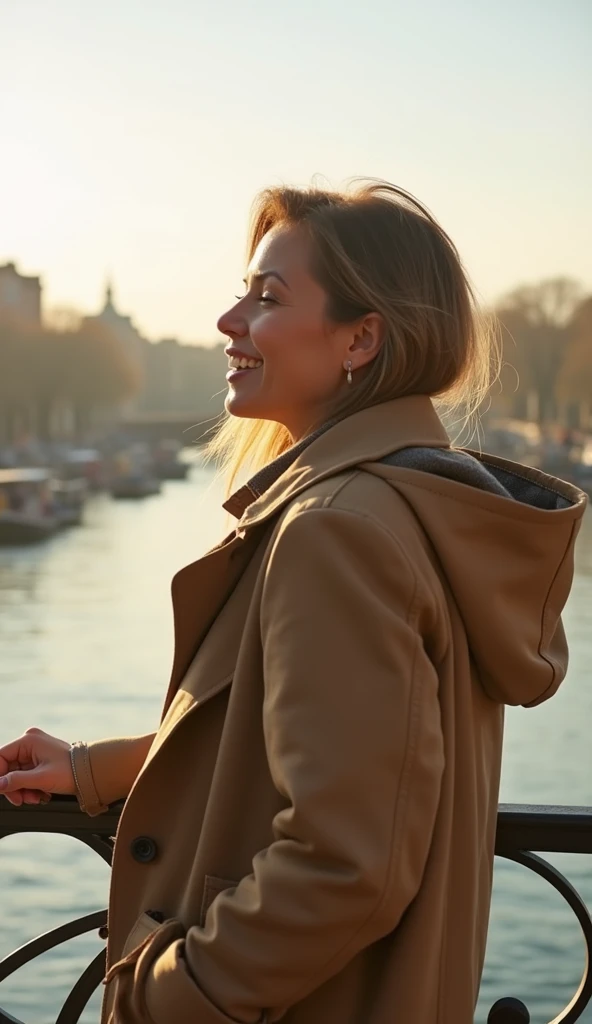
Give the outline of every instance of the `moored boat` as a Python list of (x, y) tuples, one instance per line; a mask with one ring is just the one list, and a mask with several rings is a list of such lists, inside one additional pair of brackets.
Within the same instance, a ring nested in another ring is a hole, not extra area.
[(167, 439), (160, 442), (154, 449), (152, 453), (153, 462), (155, 474), (162, 480), (178, 480), (186, 478), (189, 470), (189, 464), (180, 458), (181, 446), (175, 439)]
[(129, 446), (118, 452), (113, 461), (113, 470), (110, 485), (111, 495), (115, 498), (142, 498), (157, 494), (161, 491), (161, 483), (155, 473), (150, 453), (146, 445), (140, 443)]
[(54, 511), (54, 505), (51, 487), (51, 472), (45, 468), (0, 469), (0, 545), (16, 545), (36, 543), (49, 537), (57, 530), (59, 523)]
[(98, 491), (104, 489), (108, 483), (104, 457), (99, 450), (90, 448), (73, 448), (68, 450), (62, 459), (59, 468), (60, 476), (64, 479), (75, 479), (84, 478), (90, 491)]
[(87, 484), (85, 479), (81, 478), (71, 479), (54, 479), (51, 484), (53, 500), (53, 513), (60, 527), (82, 525), (84, 507), (87, 496)]
[(161, 484), (159, 480), (153, 477), (142, 474), (130, 474), (121, 474), (112, 480), (110, 489), (112, 497), (119, 499), (132, 498), (142, 498), (157, 494), (161, 491)]

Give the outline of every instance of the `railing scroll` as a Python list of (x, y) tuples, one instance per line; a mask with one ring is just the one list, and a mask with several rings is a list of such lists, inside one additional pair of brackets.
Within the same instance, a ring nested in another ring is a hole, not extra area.
[[(117, 827), (121, 805), (116, 805), (100, 817), (91, 818), (81, 812), (75, 798), (53, 798), (49, 804), (15, 808), (4, 799), (0, 799), (0, 839), (9, 835), (29, 832), (67, 835), (85, 844), (110, 865), (112, 860), (113, 842)], [(66, 923), (29, 941), (0, 961), (0, 983), (16, 971), (42, 954), (70, 939), (105, 926), (108, 912), (104, 909)], [(56, 1024), (76, 1024), (93, 993), (100, 985), (105, 973), (105, 950), (101, 950), (77, 980), (67, 997), (56, 1019)], [(25, 1024), (19, 1020), (0, 1008), (0, 1024)]]
[[(496, 841), (496, 854), (532, 870), (555, 888), (570, 906), (581, 927), (585, 945), (585, 965), (580, 985), (569, 1004), (550, 1024), (576, 1024), (592, 998), (592, 918), (581, 896), (560, 871), (532, 851), (587, 854), (592, 854), (592, 808), (500, 805)], [(531, 1017), (527, 1007), (519, 1000), (510, 998), (497, 1001), (489, 1013), (488, 1024), (530, 1024)]]
[[(499, 809), (495, 853), (533, 871), (554, 887), (569, 905), (581, 927), (586, 951), (585, 970), (579, 987), (570, 1003), (550, 1024), (576, 1024), (592, 999), (592, 920), (583, 899), (560, 871), (536, 854), (542, 852), (592, 854), (592, 808), (501, 805)], [(110, 864), (121, 805), (114, 806), (108, 812), (95, 818), (84, 815), (73, 798), (55, 798), (47, 805), (16, 808), (0, 799), (0, 839), (8, 835), (26, 832), (66, 834), (84, 843)], [(28, 942), (0, 961), (0, 982), (42, 953), (69, 939), (106, 925), (107, 911), (101, 910), (60, 926)], [(57, 1017), (56, 1024), (76, 1024), (94, 991), (99, 987), (104, 974), (105, 954), (102, 950), (88, 966), (72, 988)], [(527, 1007), (518, 999), (507, 997), (497, 1001), (488, 1014), (488, 1024), (529, 1024), (531, 1018)], [(1, 1009), (0, 1024), (25, 1024)]]

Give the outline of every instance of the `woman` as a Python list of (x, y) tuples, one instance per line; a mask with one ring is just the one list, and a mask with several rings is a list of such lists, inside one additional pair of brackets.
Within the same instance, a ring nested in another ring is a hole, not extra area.
[(173, 580), (176, 652), (161, 724), (154, 735), (72, 744), (33, 729), (0, 751), (3, 791), (13, 803), (32, 803), (52, 793), (76, 793), (83, 809), (95, 815), (125, 797), (114, 855), (108, 929), (108, 965), (103, 1019), (118, 1024), (246, 1024), (283, 1019), (295, 1024), (470, 1024), (485, 954), (505, 704), (535, 705), (553, 694), (565, 674), (567, 655), (560, 617), (571, 583), (574, 540), (586, 500), (576, 488), (531, 469), (453, 449), (431, 401), (436, 395), (475, 406), (483, 399), (492, 360), (458, 256), (447, 235), (417, 201), (392, 185), (370, 182), (347, 194), (277, 188), (261, 194), (253, 218), (245, 292), (219, 320), (219, 330), (229, 337), (228, 419), (212, 445), (234, 476), (248, 464), (257, 472), (226, 501), (237, 528), (217, 547)]

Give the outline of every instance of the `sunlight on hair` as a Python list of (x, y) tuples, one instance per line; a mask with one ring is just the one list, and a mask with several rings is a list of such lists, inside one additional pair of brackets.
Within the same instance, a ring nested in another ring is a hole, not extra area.
[[(262, 238), (276, 225), (302, 226), (308, 233), (312, 244), (312, 273), (328, 294), (327, 318), (334, 323), (349, 323), (371, 311), (380, 313), (385, 323), (385, 340), (366, 377), (327, 409), (326, 419), (344, 417), (373, 405), (415, 393), (431, 396), (454, 442), (466, 442), (478, 434), (478, 414), (499, 371), (499, 339), (495, 319), (480, 310), (455, 245), (425, 206), (403, 189), (377, 179), (354, 179), (345, 193), (316, 188), (275, 187), (261, 191), (253, 206), (247, 251), (249, 261)], [(226, 477), (228, 492), (242, 474), (257, 471), (292, 445), (290, 434), (283, 425), (270, 421), (238, 418), (225, 414), (206, 446), (206, 458), (217, 462)]]

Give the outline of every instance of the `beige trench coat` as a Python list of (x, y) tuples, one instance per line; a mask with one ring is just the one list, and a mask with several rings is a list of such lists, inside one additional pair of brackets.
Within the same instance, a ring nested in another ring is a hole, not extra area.
[(564, 676), (567, 654), (559, 616), (571, 584), (573, 545), (586, 498), (572, 486), (489, 457), (486, 464), (559, 499), (560, 508), (547, 509), (411, 469), (377, 464), (385, 454), (411, 445), (446, 449), (449, 440), (428, 398), (411, 397), (367, 409), (338, 423), (317, 439), (243, 514), (233, 535), (174, 578), (175, 656), (163, 718), (155, 736), (100, 740), (76, 749), (82, 804), (91, 815), (118, 798), (127, 797), (116, 841), (109, 912), (108, 975), (103, 1019), (122, 1024), (225, 1024), (283, 1020), (287, 1024), (468, 1024), (473, 1020), (487, 933), (505, 704), (534, 704), (552, 695)]

